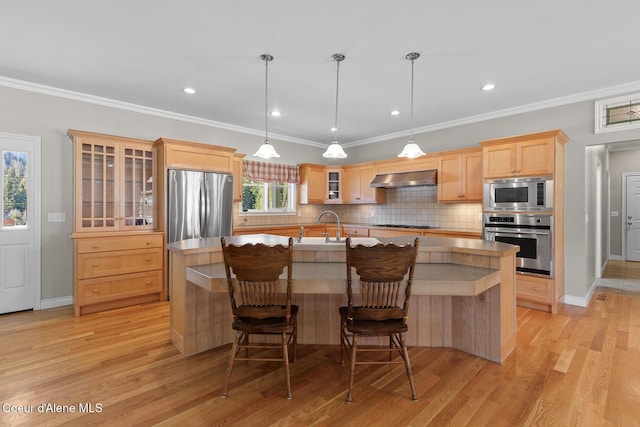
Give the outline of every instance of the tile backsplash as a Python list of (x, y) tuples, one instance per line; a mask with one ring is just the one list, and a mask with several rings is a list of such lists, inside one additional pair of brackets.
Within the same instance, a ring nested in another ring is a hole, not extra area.
[[(325, 210), (332, 210), (338, 214), (342, 223), (395, 224), (427, 226), (449, 229), (476, 231), (482, 231), (482, 222), (480, 217), (482, 213), (482, 203), (437, 203), (437, 187), (421, 186), (417, 187), (386, 189), (386, 203), (382, 204), (344, 205), (297, 205), (297, 215), (248, 215), (240, 212), (240, 203), (234, 204), (234, 225), (241, 226), (278, 225), (316, 222), (318, 215)], [(326, 216), (323, 221), (334, 222), (332, 217)]]

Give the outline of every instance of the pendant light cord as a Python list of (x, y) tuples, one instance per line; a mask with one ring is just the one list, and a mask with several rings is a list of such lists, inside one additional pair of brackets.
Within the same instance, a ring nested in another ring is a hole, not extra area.
[(413, 57), (411, 60), (411, 85), (410, 108), (410, 142), (413, 142), (413, 123), (414, 101), (414, 63), (415, 59)]
[(339, 67), (341, 59), (337, 58), (333, 58), (336, 60), (337, 67), (336, 80), (336, 104), (334, 122), (334, 141), (337, 141), (337, 134), (338, 128), (337, 124), (338, 120), (338, 105), (339, 83)]
[(267, 142), (269, 141), (268, 136), (268, 105), (267, 101), (268, 93), (268, 66), (269, 62), (272, 58), (268, 55), (264, 55), (265, 65), (265, 141)]

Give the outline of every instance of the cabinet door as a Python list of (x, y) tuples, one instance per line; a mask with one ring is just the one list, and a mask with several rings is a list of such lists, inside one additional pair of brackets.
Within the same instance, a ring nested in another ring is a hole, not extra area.
[(343, 168), (343, 203), (355, 203), (361, 201), (361, 176), (359, 168)]
[(484, 178), (496, 178), (513, 176), (516, 172), (516, 149), (515, 144), (509, 144), (495, 145), (483, 147), (483, 172)]
[(324, 166), (312, 164), (302, 164), (300, 167), (300, 172), (299, 201), (300, 204), (323, 204), (325, 200), (326, 182)]
[(440, 156), (438, 164), (438, 201), (458, 201), (463, 199), (462, 187), (461, 182), (462, 177), (461, 160), (459, 154), (454, 154), (450, 155), (444, 155)]
[(463, 187), (462, 191), (465, 201), (477, 201), (481, 202), (483, 197), (483, 184), (482, 169), (483, 161), (482, 152), (479, 148), (476, 152), (463, 154), (461, 156), (461, 165), (463, 173), (463, 178), (462, 183)]
[(516, 170), (516, 174), (525, 176), (546, 175), (550, 175), (554, 173), (554, 145), (552, 139), (544, 139), (517, 143)]
[(242, 184), (243, 176), (243, 161), (244, 155), (234, 155), (233, 160), (233, 198), (234, 202), (242, 201), (242, 196), (243, 188)]
[(374, 165), (360, 167), (360, 196), (362, 202), (381, 203), (385, 202), (386, 189), (382, 188), (372, 188), (370, 184), (376, 176)]
[(154, 166), (151, 146), (121, 145), (120, 150), (121, 166), (120, 197), (121, 203), (119, 221), (119, 230), (153, 229), (153, 174)]
[(119, 175), (118, 155), (119, 145), (100, 140), (94, 141), (88, 138), (78, 138), (74, 146), (75, 156), (75, 231), (114, 231), (119, 229), (119, 222), (115, 219), (119, 218), (119, 200), (118, 185)]
[(326, 191), (325, 195), (326, 195), (325, 203), (342, 203), (342, 168), (326, 168)]

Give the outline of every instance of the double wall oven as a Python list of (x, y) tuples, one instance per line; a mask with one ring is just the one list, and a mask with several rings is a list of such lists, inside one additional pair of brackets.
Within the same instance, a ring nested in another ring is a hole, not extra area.
[(484, 181), (484, 188), (483, 239), (518, 245), (521, 249), (516, 255), (516, 270), (521, 273), (535, 274), (550, 278), (553, 278), (553, 238), (554, 224), (552, 212), (553, 208), (553, 179), (548, 177), (531, 177)]

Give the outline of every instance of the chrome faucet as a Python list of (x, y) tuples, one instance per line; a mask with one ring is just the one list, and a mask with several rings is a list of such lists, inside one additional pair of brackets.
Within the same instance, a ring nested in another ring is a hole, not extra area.
[(340, 227), (340, 221), (338, 215), (333, 211), (328, 210), (320, 213), (317, 219), (317, 223), (320, 223), (320, 220), (324, 214), (331, 214), (335, 216), (337, 221), (336, 241), (340, 241), (340, 236), (341, 232)]

